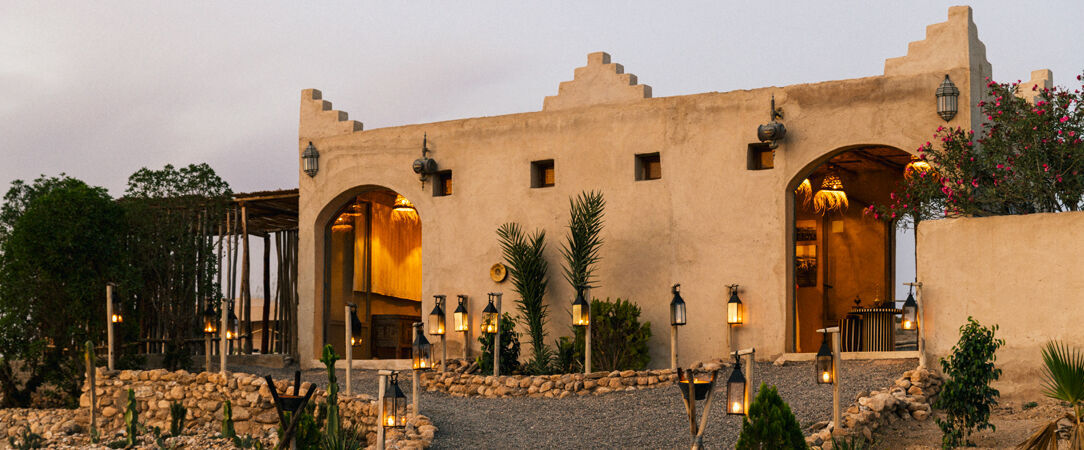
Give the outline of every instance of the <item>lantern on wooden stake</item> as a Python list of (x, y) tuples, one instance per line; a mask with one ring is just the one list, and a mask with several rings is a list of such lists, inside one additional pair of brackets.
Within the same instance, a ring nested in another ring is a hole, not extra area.
[(238, 322), (238, 318), (232, 309), (230, 309), (228, 314), (226, 334), (226, 339), (233, 339), (236, 337), (234, 331), (237, 327)]
[(415, 330), (415, 337), (412, 346), (412, 368), (415, 370), (427, 370), (432, 368), (431, 349), (431, 345), (423, 332), (421, 322), (415, 322), (413, 326)]
[(443, 307), (446, 296), (444, 295), (434, 295), (435, 303), (434, 308), (429, 315), (429, 322), (428, 329), (430, 335), (444, 335), (446, 322), (445, 319), (445, 313)]
[(727, 415), (745, 415), (747, 408), (745, 402), (746, 397), (747, 381), (742, 371), (740, 361), (740, 356), (735, 355), (735, 365), (727, 383)]
[(466, 295), (459, 294), (461, 295), (457, 295), (458, 299), (458, 305), (453, 314), (453, 319), (455, 331), (461, 332), (465, 332), (469, 330), (469, 314), (465, 304), (467, 299)]
[(727, 306), (727, 323), (730, 325), (741, 325), (744, 321), (744, 307), (738, 295), (738, 285), (730, 285), (730, 297)]
[(489, 302), (483, 311), (482, 316), (481, 328), (483, 333), (488, 334), (495, 334), (497, 331), (499, 316), (498, 312), (494, 304), (494, 299), (495, 295), (491, 293), (489, 296)]
[(905, 330), (913, 330), (918, 328), (917, 303), (912, 292), (910, 292), (902, 307), (901, 327)]
[(350, 309), (349, 318), (351, 325), (351, 340), (350, 338), (351, 347), (357, 347), (362, 345), (363, 341), (363, 330), (362, 332), (363, 325), (357, 316), (357, 305), (353, 303), (348, 304)]
[(670, 310), (671, 326), (682, 326), (686, 324), (687, 320), (686, 307), (686, 303), (680, 295), (680, 284), (675, 284), (672, 288), (673, 297), (670, 306)]
[(578, 289), (576, 298), (572, 304), (572, 326), (586, 326), (590, 324), (590, 306), (585, 299), (583, 293), (583, 289)]
[(111, 299), (112, 305), (112, 313), (110, 317), (111, 322), (116, 323), (123, 323), (123, 306), (117, 296), (115, 288), (112, 293)]
[(830, 384), (834, 383), (834, 361), (833, 354), (828, 342), (828, 333), (825, 333), (820, 348), (817, 353), (815, 359), (815, 365), (817, 381), (818, 384)]
[(217, 331), (217, 327), (218, 319), (217, 314), (213, 307), (209, 304), (203, 313), (203, 332), (206, 334), (215, 334)]
[(383, 400), (383, 416), (381, 419), (381, 425), (385, 427), (400, 428), (405, 427), (406, 423), (406, 415), (407, 405), (406, 398), (398, 383), (398, 372), (393, 372), (390, 376), (390, 384), (388, 390)]
[(849, 203), (841, 179), (837, 173), (831, 172), (823, 178), (820, 188), (813, 197), (814, 212), (826, 214), (832, 211), (841, 211), (849, 207)]

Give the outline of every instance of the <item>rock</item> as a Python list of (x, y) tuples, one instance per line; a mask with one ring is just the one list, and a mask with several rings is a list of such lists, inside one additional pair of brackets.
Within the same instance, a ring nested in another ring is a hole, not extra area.
[(915, 410), (910, 414), (914, 419), (918, 421), (922, 421), (926, 420), (929, 416), (929, 411), (925, 410)]
[(521, 388), (527, 388), (531, 386), (532, 384), (532, 378), (527, 377), (519, 381), (518, 386)]
[(594, 380), (588, 379), (583, 382), (583, 388), (587, 390), (589, 390), (593, 389), (600, 384), (598, 382)]
[(552, 389), (554, 384), (552, 381), (545, 381), (539, 388), (538, 392), (544, 393)]
[(505, 386), (512, 388), (517, 387), (519, 383), (519, 381), (513, 378), (509, 377), (505, 382)]
[(900, 378), (896, 380), (895, 385), (903, 389), (907, 389), (911, 387), (912, 384), (910, 380), (906, 378)]
[(117, 414), (118, 410), (115, 408), (111, 406), (102, 409), (102, 415), (105, 417), (111, 417)]
[[(773, 365), (777, 367), (784, 367), (786, 363), (786, 360), (785, 356), (780, 356), (773, 361)], [(818, 444), (815, 445), (819, 445), (819, 442)]]

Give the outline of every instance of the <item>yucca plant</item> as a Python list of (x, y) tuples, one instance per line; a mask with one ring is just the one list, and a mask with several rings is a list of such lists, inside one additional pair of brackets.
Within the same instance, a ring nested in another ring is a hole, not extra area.
[(539, 374), (547, 370), (553, 357), (553, 352), (545, 343), (545, 327), (548, 317), (548, 309), (543, 300), (548, 284), (547, 274), (548, 264), (543, 255), (546, 246), (544, 230), (538, 230), (529, 235), (516, 223), (510, 222), (500, 226), (497, 231), (498, 238), (514, 289), (519, 295), (516, 304), (520, 314), (519, 321), (526, 326), (532, 349), (532, 357), (527, 366), (528, 372)]
[(1054, 450), (1058, 448), (1058, 436), (1059, 422), (1067, 419), (1071, 424), (1069, 434), (1069, 450), (1084, 450), (1084, 425), (1081, 420), (1084, 415), (1084, 354), (1075, 348), (1071, 348), (1056, 341), (1050, 341), (1042, 351), (1043, 366), (1043, 388), (1046, 396), (1068, 403), (1072, 409), (1072, 412), (1064, 414), (1043, 426), (1017, 447), (1021, 449)]

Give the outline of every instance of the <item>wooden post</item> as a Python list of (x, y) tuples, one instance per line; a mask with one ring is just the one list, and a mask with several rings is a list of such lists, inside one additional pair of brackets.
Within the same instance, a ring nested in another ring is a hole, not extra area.
[(919, 357), (919, 368), (925, 368), (927, 364), (927, 356), (925, 350), (925, 331), (926, 325), (924, 322), (924, 301), (922, 293), (922, 288), (923, 284), (919, 281), (914, 283), (904, 283), (904, 284), (915, 288), (917, 309), (917, 322), (918, 331), (916, 339), (917, 341), (917, 349)]
[(841, 351), (841, 337), (838, 327), (832, 327), (836, 330), (832, 332), (833, 358), (833, 420), (835, 424), (835, 430), (842, 430), (840, 404), (840, 387), (841, 381), (840, 377)]
[(671, 329), (670, 337), (671, 357), (671, 370), (675, 370), (678, 366), (678, 354), (677, 344), (678, 326), (672, 324)]
[(447, 352), (445, 335), (447, 334), (447, 330), (445, 330), (445, 333), (440, 335), (441, 339), (442, 354), (441, 365), (441, 372), (442, 376), (445, 373), (446, 369)]
[[(415, 415), (419, 415), (419, 374), (420, 370), (416, 369), (412, 369), (412, 410)], [(412, 336), (412, 342), (417, 339), (418, 333), (422, 332), (419, 326), (420, 322), (412, 327), (413, 331)]]
[(585, 348), (584, 369), (584, 373), (588, 374), (592, 372), (591, 364), (592, 356), (592, 341), (591, 337), (593, 324), (594, 320), (591, 316), (592, 309), (591, 307), (592, 301), (588, 290), (584, 290), (588, 292), (585, 295), (588, 308), (588, 322), (585, 328)]
[(220, 308), (221, 310), (220, 337), (220, 348), (219, 352), (220, 356), (220, 373), (225, 376), (227, 367), (228, 341), (227, 337), (228, 317), (228, 310), (225, 304), (225, 300), (224, 298)]
[(352, 384), (351, 376), (353, 356), (352, 337), (352, 309), (353, 303), (348, 303), (345, 307), (345, 359), (346, 363), (345, 374), (345, 393), (350, 396), (352, 392), (351, 387)]
[(377, 450), (384, 450), (385, 446), (384, 402), (384, 398), (386, 394), (387, 377), (392, 373), (388, 370), (381, 370), (377, 373), (379, 374), (378, 383), (377, 414), (377, 441), (376, 446)]
[(496, 293), (496, 307), (497, 311), (496, 330), (494, 337), (493, 357), (494, 361), (493, 373), (495, 377), (499, 376), (500, 362), (500, 340), (502, 316), (501, 299), (502, 293)]
[(107, 344), (108, 348), (107, 355), (107, 366), (110, 371), (115, 370), (114, 357), (114, 344), (113, 305), (113, 297), (114, 283), (107, 283), (106, 288), (106, 292), (107, 328)]
[(211, 334), (204, 332), (205, 340), (205, 372), (211, 372), (212, 356), (212, 341)]
[(96, 371), (95, 369), (93, 343), (88, 340), (85, 344), (85, 357), (87, 373), (87, 378), (89, 385), (88, 389), (90, 400), (90, 431), (92, 438), (96, 438), (97, 431), (96, 426), (97, 421), (96, 380)]
[(247, 228), (247, 208), (245, 203), (241, 203), (241, 233), (240, 238), (242, 241), (242, 259), (241, 276), (242, 314), (241, 320), (245, 323), (244, 333), (243, 348), (245, 353), (251, 353), (253, 344), (251, 316), (251, 297), (249, 251), (249, 242)]
[(269, 232), (263, 236), (264, 251), (263, 256), (263, 284), (264, 300), (262, 314), (261, 354), (269, 354), (269, 330), (271, 292), (270, 283), (270, 234)]

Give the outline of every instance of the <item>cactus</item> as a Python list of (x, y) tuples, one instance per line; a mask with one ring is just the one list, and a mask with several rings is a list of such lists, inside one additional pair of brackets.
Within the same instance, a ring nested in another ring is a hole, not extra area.
[(325, 364), (328, 374), (327, 422), (325, 434), (331, 436), (339, 436), (341, 425), (337, 401), (338, 399), (338, 388), (335, 371), (335, 362), (340, 358), (335, 353), (331, 345), (325, 345), (321, 361)]
[(232, 406), (230, 400), (226, 399), (223, 404), (223, 417), (221, 429), (221, 433), (223, 437), (230, 439), (234, 438), (236, 435), (232, 415)]
[(97, 422), (97, 406), (96, 391), (95, 368), (95, 363), (96, 357), (92, 341), (89, 340), (85, 342), (85, 358), (87, 370), (88, 394), (90, 401), (90, 427), (89, 431), (91, 442), (95, 444), (99, 442), (99, 435), (96, 424)]
[(138, 411), (133, 388), (128, 390), (128, 403), (124, 415), (124, 419), (126, 426), (126, 430), (127, 434), (126, 439), (126, 447), (134, 447), (137, 442), (139, 424), (138, 421)]
[(170, 407), (170, 414), (171, 418), (170, 425), (170, 436), (179, 436), (182, 432), (184, 428), (184, 424), (187, 411), (186, 409), (180, 401), (171, 402)]

